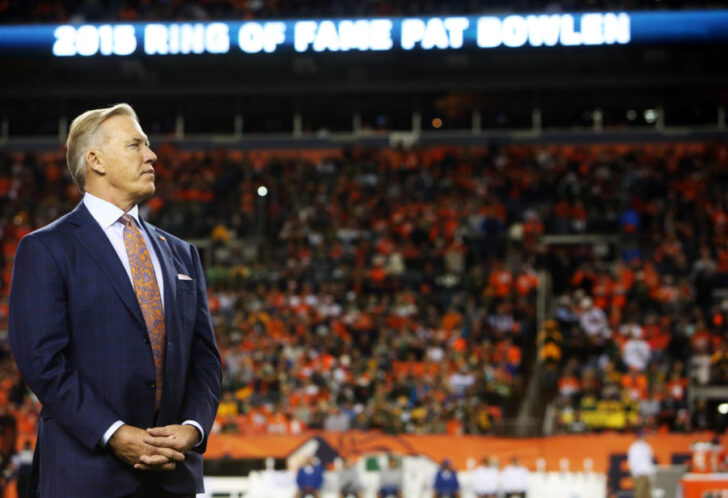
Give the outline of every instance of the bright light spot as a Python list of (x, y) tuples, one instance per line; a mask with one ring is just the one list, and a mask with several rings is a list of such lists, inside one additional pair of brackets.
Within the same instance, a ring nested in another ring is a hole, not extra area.
[(438, 129), (442, 127), (443, 123), (442, 119), (438, 118), (434, 118), (432, 121), (432, 127)]
[(657, 117), (657, 111), (654, 109), (646, 109), (643, 114), (644, 120), (648, 123), (653, 123), (656, 121)]
[(264, 197), (267, 195), (268, 191), (266, 187), (264, 186), (260, 186), (259, 188), (258, 186), (257, 192), (260, 197)]
[(635, 110), (631, 109), (627, 111), (626, 116), (628, 120), (632, 121), (636, 119), (637, 117), (637, 113)]
[(718, 412), (724, 415), (727, 414), (728, 414), (728, 403), (721, 403), (718, 407)]

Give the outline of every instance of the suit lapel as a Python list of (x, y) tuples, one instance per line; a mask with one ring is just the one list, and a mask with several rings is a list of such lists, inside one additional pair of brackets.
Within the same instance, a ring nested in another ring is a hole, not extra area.
[(143, 316), (130, 280), (118, 256), (103, 230), (93, 218), (82, 202), (72, 213), (69, 220), (78, 226), (74, 234), (96, 262), (109, 279), (112, 286), (135, 318), (146, 328)]

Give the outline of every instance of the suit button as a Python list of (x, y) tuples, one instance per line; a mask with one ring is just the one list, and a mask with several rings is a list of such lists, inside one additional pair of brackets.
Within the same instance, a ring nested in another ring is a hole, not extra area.
[(150, 389), (155, 389), (156, 385), (155, 386), (155, 382), (150, 380), (151, 381), (147, 381), (147, 387)]
[(150, 344), (150, 340), (148, 335), (145, 335), (144, 337), (144, 341), (146, 344)]

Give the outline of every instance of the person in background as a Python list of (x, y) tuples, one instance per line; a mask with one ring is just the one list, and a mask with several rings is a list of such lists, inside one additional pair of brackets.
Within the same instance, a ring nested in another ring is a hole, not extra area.
[(338, 474), (339, 490), (341, 498), (361, 498), (362, 487), (356, 465), (354, 460), (348, 458), (343, 460), (343, 465)]
[(14, 455), (18, 433), (18, 426), (17, 421), (12, 414), (8, 405), (0, 402), (0, 496), (4, 496), (5, 487), (7, 483), (5, 477), (9, 470), (8, 466), (11, 464), (11, 460)]
[(296, 481), (299, 489), (298, 498), (320, 498), (320, 494), (323, 483), (323, 468), (314, 456), (309, 456), (304, 463), (298, 470)]
[(498, 460), (494, 457), (490, 459), (484, 456), (480, 464), (475, 471), (473, 483), (474, 491), (478, 498), (496, 498), (499, 484), (499, 475)]
[(452, 467), (450, 459), (444, 459), (436, 475), (434, 484), (435, 498), (456, 498), (460, 496), (460, 487), (457, 474)]
[(651, 446), (644, 440), (644, 432), (641, 428), (636, 431), (636, 439), (630, 446), (628, 450), (628, 466), (634, 482), (634, 498), (651, 498), (652, 494), (651, 485), (651, 480), (655, 472), (654, 457)]
[(17, 496), (20, 498), (26, 498), (28, 495), (28, 491), (32, 469), (33, 454), (33, 450), (30, 442), (26, 442), (23, 449), (14, 455), (11, 460), (11, 465), (16, 478), (16, 482)]
[(388, 467), (382, 471), (380, 481), (379, 498), (401, 498), (402, 494), (403, 475), (399, 460), (395, 457), (391, 455), (388, 455)]
[(521, 465), (518, 456), (513, 456), (510, 464), (505, 467), (501, 476), (503, 489), (505, 493), (505, 498), (525, 498), (528, 487), (529, 471), (525, 466)]

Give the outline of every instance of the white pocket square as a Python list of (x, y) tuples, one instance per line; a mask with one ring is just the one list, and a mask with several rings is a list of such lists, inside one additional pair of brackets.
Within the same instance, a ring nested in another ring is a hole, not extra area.
[(187, 274), (178, 273), (177, 277), (179, 281), (180, 280), (193, 280), (190, 276), (186, 275)]

